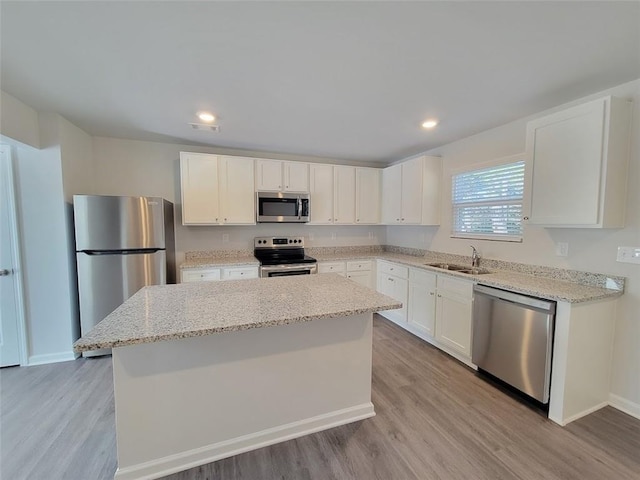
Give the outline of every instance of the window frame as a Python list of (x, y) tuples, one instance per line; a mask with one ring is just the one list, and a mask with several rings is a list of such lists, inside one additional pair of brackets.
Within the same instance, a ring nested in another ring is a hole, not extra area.
[[(450, 179), (451, 225), (450, 238), (471, 239), (506, 242), (519, 243), (523, 242), (525, 224), (522, 217), (524, 215), (526, 188), (526, 153), (519, 154), (502, 157), (486, 162), (468, 165), (450, 171)], [(523, 173), (523, 195), (521, 200), (522, 214), (520, 218), (521, 230), (521, 235), (501, 235), (481, 233), (464, 233), (455, 231), (455, 210), (456, 204), (454, 201), (454, 177), (458, 175), (491, 168), (509, 164), (517, 163), (518, 162), (524, 162)]]

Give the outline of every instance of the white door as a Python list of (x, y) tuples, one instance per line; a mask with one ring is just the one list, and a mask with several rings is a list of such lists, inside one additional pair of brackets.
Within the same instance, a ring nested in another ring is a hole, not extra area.
[(16, 239), (13, 224), (12, 212), (15, 212), (12, 195), (13, 187), (10, 166), (10, 154), (8, 146), (0, 145), (0, 258), (0, 367), (20, 364), (18, 321), (18, 297), (15, 271), (17, 266), (14, 259), (14, 243)]
[(309, 191), (309, 164), (301, 162), (284, 162), (284, 190), (292, 192), (303, 192), (305, 193)]
[(256, 162), (256, 190), (261, 191), (283, 191), (282, 178), (282, 162), (276, 160), (258, 159)]
[(341, 224), (355, 224), (355, 167), (345, 166), (334, 166), (334, 223)]
[(222, 156), (219, 162), (220, 188), (220, 196), (222, 219), (225, 224), (255, 224), (256, 220), (255, 210), (256, 206), (254, 188), (254, 162), (253, 158), (233, 157)]
[(310, 167), (310, 223), (315, 224), (329, 224), (333, 223), (333, 207), (334, 203), (333, 192), (334, 183), (333, 174), (333, 165), (313, 164)]
[(370, 168), (356, 168), (356, 223), (361, 224), (378, 224), (380, 221), (380, 169)]

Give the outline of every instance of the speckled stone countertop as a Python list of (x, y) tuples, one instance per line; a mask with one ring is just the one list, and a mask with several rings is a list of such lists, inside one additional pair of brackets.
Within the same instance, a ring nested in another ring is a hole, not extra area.
[(558, 278), (551, 278), (509, 270), (497, 269), (486, 267), (493, 273), (478, 275), (473, 275), (444, 270), (424, 265), (428, 263), (443, 261), (436, 258), (430, 257), (407, 255), (389, 252), (369, 253), (344, 253), (318, 255), (314, 257), (319, 261), (340, 261), (377, 259), (390, 261), (411, 267), (418, 268), (475, 282), (480, 284), (547, 299), (572, 303), (577, 303), (600, 300), (619, 296), (623, 294), (623, 289), (609, 288), (568, 281)]
[(400, 302), (334, 274), (298, 276), (217, 282), (198, 282), (181, 284), (144, 287), (76, 342), (73, 347), (76, 352), (222, 333), (226, 332), (298, 323), (325, 318), (332, 318), (400, 308)]
[(260, 262), (253, 256), (242, 255), (240, 256), (228, 256), (210, 257), (194, 258), (187, 260), (180, 265), (180, 269), (194, 268), (221, 267), (255, 266), (259, 266)]

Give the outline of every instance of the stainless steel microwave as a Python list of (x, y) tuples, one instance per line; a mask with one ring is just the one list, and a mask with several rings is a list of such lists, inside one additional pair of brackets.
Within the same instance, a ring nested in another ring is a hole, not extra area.
[(303, 223), (309, 221), (309, 195), (305, 194), (274, 192), (257, 192), (257, 198), (256, 219), (258, 223)]

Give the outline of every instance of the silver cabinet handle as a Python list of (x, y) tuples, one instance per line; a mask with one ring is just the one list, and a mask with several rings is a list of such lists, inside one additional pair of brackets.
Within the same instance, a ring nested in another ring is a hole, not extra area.
[(436, 296), (440, 298), (443, 296), (440, 294), (439, 294)]
[(434, 292), (430, 292), (430, 295), (433, 296), (434, 294)]
[(387, 279), (392, 282), (394, 281), (394, 279), (390, 278)]
[(11, 271), (6, 269), (1, 269), (0, 272), (0, 276), (9, 276), (11, 273)]

